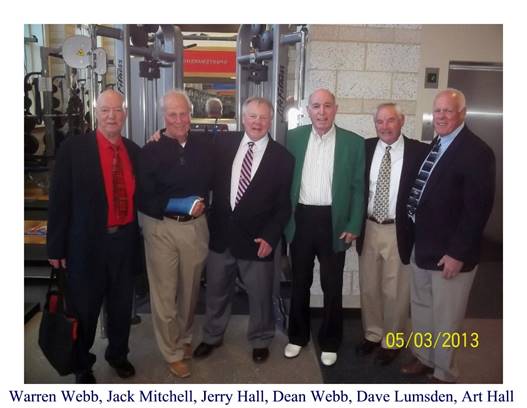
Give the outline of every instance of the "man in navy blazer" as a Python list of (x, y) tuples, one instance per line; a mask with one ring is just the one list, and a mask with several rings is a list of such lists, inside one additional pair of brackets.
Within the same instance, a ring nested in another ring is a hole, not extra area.
[(213, 184), (213, 200), (209, 217), (210, 239), (206, 273), (207, 282), (206, 295), (206, 314), (202, 342), (194, 352), (194, 357), (206, 357), (217, 347), (221, 345), (230, 316), (231, 301), (238, 271), (248, 293), (250, 313), (247, 337), (253, 349), (252, 359), (258, 363), (264, 362), (269, 356), (268, 347), (274, 336), (274, 320), (272, 299), (274, 276), (274, 252), (291, 213), (290, 190), (294, 163), (291, 154), (282, 146), (269, 137), (268, 132), (272, 122), (273, 108), (268, 100), (256, 97), (245, 100), (242, 109), (242, 115), (245, 132), (237, 135), (222, 135), (215, 140), (215, 172)]
[(493, 205), (495, 181), (495, 159), (491, 148), (472, 132), (465, 124), (466, 108), (464, 93), (454, 89), (447, 89), (436, 94), (433, 106), (433, 117), (434, 129), (438, 136), (433, 141), (431, 151), (423, 163), (410, 195), (407, 206), (408, 213), (414, 224), (415, 242), (411, 260), (412, 271), (411, 286), (411, 317), (414, 335), (418, 333), (430, 344), (435, 346), (413, 347), (414, 359), (400, 369), (402, 373), (410, 375), (428, 375), (432, 382), (456, 382), (459, 375), (455, 359), (455, 350), (451, 347), (444, 347), (444, 339), (460, 332), (470, 291), (480, 258), (480, 248), (483, 231)]
[[(137, 168), (139, 148), (134, 142), (120, 136), (127, 115), (122, 96), (113, 90), (106, 90), (97, 98), (97, 131), (70, 137), (60, 147), (55, 164), (50, 191), (47, 242), (48, 257), (51, 266), (67, 268), (66, 298), (68, 311), (79, 319), (79, 328), (76, 349), (75, 373), (77, 383), (92, 383), (96, 381), (92, 371), (96, 358), (90, 351), (95, 337), (99, 313), (104, 299), (106, 303), (108, 344), (105, 357), (121, 378), (133, 376), (136, 370), (127, 359), (133, 292), (134, 272), (138, 265), (137, 258), (139, 239), (135, 198), (135, 177)], [(113, 174), (115, 170), (116, 150), (121, 164), (125, 192), (124, 197), (115, 192)], [(115, 199), (123, 199), (126, 203), (121, 214)]]
[[(357, 240), (357, 251), (359, 255), (359, 274), (362, 323), (365, 336), (356, 349), (358, 355), (368, 355), (381, 345), (375, 360), (382, 365), (387, 365), (397, 356), (399, 349), (385, 339), (387, 334), (405, 333), (410, 304), (409, 269), (408, 265), (413, 243), (406, 211), (406, 202), (415, 177), (428, 148), (426, 144), (408, 138), (401, 133), (405, 117), (396, 103), (383, 103), (377, 107), (374, 119), (377, 137), (365, 140), (366, 164), (364, 198), (365, 205), (363, 233)], [(387, 166), (387, 177), (383, 177), (383, 164), (386, 160)], [(382, 206), (382, 197), (385, 197), (385, 207)], [(381, 189), (386, 185), (386, 191)], [(384, 212), (378, 210), (384, 208)]]

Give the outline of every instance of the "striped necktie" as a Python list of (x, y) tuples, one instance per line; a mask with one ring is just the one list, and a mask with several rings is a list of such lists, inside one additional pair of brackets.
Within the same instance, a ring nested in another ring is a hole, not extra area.
[(372, 216), (379, 222), (383, 222), (388, 217), (389, 207), (390, 176), (391, 170), (391, 157), (390, 152), (391, 146), (386, 146), (386, 150), (381, 162), (377, 179)]
[(407, 212), (410, 217), (414, 216), (425, 186), (430, 175), (435, 162), (437, 159), (440, 149), (440, 137), (438, 137), (436, 142), (423, 163), (420, 169), (416, 179), (412, 188), (410, 194), (407, 205)]
[(238, 188), (236, 197), (235, 202), (236, 207), (246, 191), (248, 187), (251, 180), (251, 173), (254, 153), (253, 150), (254, 142), (247, 142), (248, 148), (243, 160), (240, 175)]

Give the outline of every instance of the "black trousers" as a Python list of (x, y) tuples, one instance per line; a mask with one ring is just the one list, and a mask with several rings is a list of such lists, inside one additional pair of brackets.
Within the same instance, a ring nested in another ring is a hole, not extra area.
[(67, 305), (69, 312), (76, 316), (79, 321), (78, 339), (76, 350), (76, 372), (80, 372), (91, 368), (97, 357), (90, 352), (95, 338), (99, 315), (104, 300), (106, 305), (108, 346), (104, 357), (109, 361), (116, 361), (126, 358), (129, 350), (128, 344), (133, 296), (135, 259), (137, 254), (138, 235), (137, 228), (134, 224), (130, 224), (111, 234), (105, 234), (102, 238), (101, 252), (93, 255), (88, 263), (90, 267), (81, 267), (78, 262), (70, 262), (77, 267), (68, 270), (67, 283)]
[(337, 352), (342, 340), (342, 292), (345, 252), (334, 252), (332, 245), (332, 229), (331, 206), (309, 206), (298, 204), (295, 211), (296, 231), (291, 246), (292, 268), (292, 288), (289, 327), (288, 333), (290, 342), (297, 345), (304, 346), (309, 342), (310, 334), (310, 289), (313, 279), (314, 260), (316, 255), (320, 264), (320, 278), (324, 299), (322, 325), (318, 334), (318, 339), (321, 350), (329, 352)]

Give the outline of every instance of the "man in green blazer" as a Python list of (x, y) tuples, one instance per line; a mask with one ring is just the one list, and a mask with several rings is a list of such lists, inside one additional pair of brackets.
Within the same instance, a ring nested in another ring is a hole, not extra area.
[(329, 367), (337, 361), (337, 352), (342, 340), (342, 289), (345, 252), (361, 232), (364, 197), (364, 139), (358, 135), (335, 126), (334, 122), (338, 106), (332, 93), (326, 89), (318, 89), (310, 95), (307, 109), (312, 125), (304, 126), (288, 131), (286, 146), (296, 159), (291, 192), (293, 215), (285, 231), (287, 240), (291, 245), (292, 271), (292, 285), (289, 327), (289, 342), (283, 351), (286, 358), (295, 358), (310, 339), (310, 289), (313, 278), (314, 259), (316, 255), (320, 264), (320, 280), (324, 295), (323, 321), (318, 335), (322, 363)]

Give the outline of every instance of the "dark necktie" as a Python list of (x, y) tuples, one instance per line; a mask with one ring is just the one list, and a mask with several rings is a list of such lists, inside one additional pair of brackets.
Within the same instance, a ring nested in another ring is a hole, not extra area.
[(423, 163), (412, 188), (410, 194), (407, 205), (407, 209), (408, 215), (412, 217), (414, 216), (425, 186), (430, 175), (434, 164), (437, 159), (440, 149), (440, 137), (438, 137), (436, 142)]
[(123, 222), (128, 212), (128, 200), (124, 178), (122, 163), (119, 152), (119, 146), (113, 145), (112, 143), (113, 154), (114, 152), (112, 163), (112, 178), (114, 211), (117, 218), (118, 222)]
[(254, 154), (253, 150), (254, 142), (248, 142), (248, 148), (243, 160), (242, 164), (237, 193), (235, 201), (235, 205), (237, 205), (247, 189), (251, 180), (251, 174), (253, 158)]
[(382, 222), (387, 218), (389, 210), (390, 172), (391, 174), (391, 157), (390, 152), (391, 146), (386, 146), (386, 150), (381, 162), (378, 175), (374, 200), (373, 212), (372, 215), (378, 222)]

